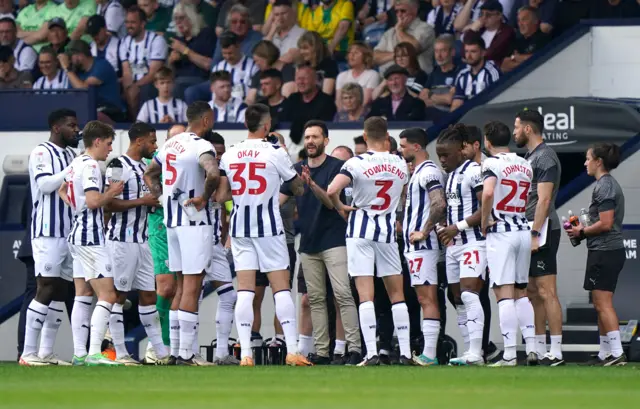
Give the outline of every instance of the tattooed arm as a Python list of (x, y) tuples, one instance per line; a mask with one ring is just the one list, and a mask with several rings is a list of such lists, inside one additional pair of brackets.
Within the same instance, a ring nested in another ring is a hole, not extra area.
[(444, 224), (446, 221), (446, 213), (447, 203), (445, 197), (443, 188), (438, 188), (429, 192), (430, 206), (429, 216), (424, 229), (422, 232), (426, 238), (433, 229), (437, 223)]
[(145, 183), (149, 189), (152, 195), (158, 198), (162, 195), (162, 188), (161, 173), (162, 169), (159, 163), (154, 160), (152, 160), (146, 170), (143, 177)]
[[(218, 163), (214, 155), (210, 153), (203, 153), (199, 158), (199, 165), (205, 170), (206, 174), (204, 189), (202, 196), (205, 204), (211, 197), (220, 183), (220, 173)], [(195, 208), (198, 208), (197, 204)], [(204, 204), (201, 206), (204, 207)], [(200, 210), (201, 208), (197, 209)]]

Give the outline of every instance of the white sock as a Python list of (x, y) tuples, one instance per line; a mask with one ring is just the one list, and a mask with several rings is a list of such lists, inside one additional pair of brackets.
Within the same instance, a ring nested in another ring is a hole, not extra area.
[(406, 358), (411, 358), (412, 356), (410, 345), (410, 323), (408, 311), (408, 308), (405, 302), (401, 302), (392, 305), (392, 314), (400, 349), (400, 354)]
[(300, 354), (301, 354), (305, 357), (306, 357), (311, 353), (313, 352), (314, 348), (314, 340), (313, 336), (300, 335), (299, 337), (299, 341), (298, 346)]
[(440, 330), (440, 320), (434, 319), (424, 319), (422, 323), (422, 329), (424, 341), (423, 355), (430, 359), (436, 359), (437, 343), (438, 339)]
[(90, 327), (91, 328), (90, 332), (89, 355), (101, 354), (101, 348), (107, 328), (111, 314), (112, 304), (104, 301), (98, 301), (91, 316)]
[(175, 357), (179, 357), (180, 337), (180, 326), (178, 314), (178, 310), (170, 310), (169, 314), (170, 326), (170, 354)]
[(371, 358), (378, 355), (376, 340), (376, 332), (377, 324), (374, 304), (371, 300), (360, 304), (359, 306), (360, 324), (367, 351), (367, 358)]
[(179, 347), (179, 353), (180, 357), (186, 360), (191, 358), (193, 355), (193, 343), (197, 328), (198, 318), (198, 312), (191, 312), (182, 310), (178, 310), (178, 318), (180, 327), (179, 334), (180, 338)]
[(482, 357), (482, 343), (485, 317), (478, 294), (468, 291), (464, 291), (461, 295), (467, 314), (467, 327), (469, 334), (470, 345), (469, 350), (470, 353), (478, 357)]
[(48, 306), (40, 303), (34, 299), (29, 305), (26, 316), (25, 337), (24, 344), (23, 355), (36, 354), (38, 351), (38, 339), (45, 323), (48, 313)]
[(192, 346), (192, 350), (193, 354), (200, 354), (199, 335), (199, 313), (198, 316), (198, 320), (195, 325), (195, 330), (193, 336)]
[(467, 352), (470, 348), (470, 342), (469, 333), (467, 325), (467, 316), (466, 307), (463, 305), (456, 306), (457, 316), (457, 320), (458, 324), (464, 343), (464, 352)]
[(252, 291), (238, 291), (235, 313), (236, 326), (241, 349), (241, 358), (248, 357), (252, 357), (251, 338), (251, 330), (254, 318), (253, 311), (253, 300), (256, 294)]
[(336, 339), (335, 343), (334, 352), (334, 356), (341, 356), (345, 354), (346, 352), (346, 340), (340, 340)]
[(40, 345), (38, 355), (43, 358), (53, 353), (53, 349), (55, 342), (57, 333), (64, 317), (64, 302), (58, 301), (52, 301), (49, 306), (46, 320), (41, 332)]
[(504, 342), (504, 348), (503, 359), (508, 361), (516, 358), (516, 349), (518, 322), (514, 299), (503, 299), (498, 302), (499, 310), (499, 315), (500, 327)]
[(109, 321), (109, 329), (111, 334), (113, 346), (115, 347), (117, 360), (129, 355), (125, 345), (125, 335), (123, 313), (123, 304), (115, 303), (111, 310), (111, 315)]
[(297, 328), (295, 306), (292, 299), (290, 290), (283, 290), (274, 294), (275, 312), (283, 330), (288, 353), (294, 354), (298, 353), (297, 337), (298, 339)]
[(554, 356), (559, 359), (563, 359), (562, 348), (562, 335), (551, 335), (550, 338), (551, 347), (550, 348), (550, 353)]
[(83, 357), (87, 355), (87, 343), (90, 331), (90, 326), (91, 308), (93, 300), (93, 296), (75, 296), (71, 317), (71, 324), (74, 348), (74, 355), (78, 357)]
[(163, 342), (159, 316), (155, 305), (149, 305), (147, 306), (139, 306), (139, 317), (149, 339), (149, 344), (153, 345), (154, 350), (158, 358), (166, 358), (169, 352)]
[(216, 314), (216, 329), (217, 337), (216, 357), (223, 358), (230, 354), (228, 346), (229, 338), (232, 328), (235, 304), (237, 299), (237, 295), (232, 284), (226, 284), (219, 287), (216, 291), (218, 295), (218, 304)]
[(609, 338), (607, 335), (603, 335), (605, 336), (600, 335), (600, 350), (598, 356), (601, 360), (603, 360), (608, 356), (611, 354), (611, 350), (610, 345)]
[(539, 335), (535, 335), (536, 343), (536, 351), (539, 357), (540, 358), (541, 358), (547, 353), (546, 340), (546, 336), (545, 334), (541, 334)]
[(620, 334), (619, 330), (613, 331), (607, 333), (609, 341), (611, 351), (611, 355), (615, 358), (620, 357), (623, 353)]
[(525, 341), (527, 354), (536, 352), (535, 331), (535, 324), (534, 311), (530, 300), (526, 297), (518, 298), (514, 303), (518, 321), (522, 335)]

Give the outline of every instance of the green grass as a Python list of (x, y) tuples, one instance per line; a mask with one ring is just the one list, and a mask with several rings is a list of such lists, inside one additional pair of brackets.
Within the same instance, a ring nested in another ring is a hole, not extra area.
[(66, 408), (115, 408), (170, 408), (183, 409), (221, 407), (232, 409), (253, 408), (297, 408), (366, 408), (406, 409), (423, 408), (509, 409), (532, 408), (538, 409), (559, 408), (617, 408), (632, 407), (640, 401), (640, 367), (630, 366), (619, 368), (589, 368), (573, 366), (558, 368), (423, 368), (385, 367), (375, 368), (325, 367), (306, 368), (266, 367), (247, 368), (231, 367), (189, 368), (179, 367), (99, 368), (25, 368), (12, 364), (0, 365), (0, 408)]

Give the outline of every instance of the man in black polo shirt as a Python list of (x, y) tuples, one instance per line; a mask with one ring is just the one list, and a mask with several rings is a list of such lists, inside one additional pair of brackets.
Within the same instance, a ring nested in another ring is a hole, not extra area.
[[(327, 126), (323, 121), (311, 120), (304, 125), (304, 142), (308, 158), (296, 164), (295, 169), (302, 177), (306, 184), (304, 195), (296, 197), (301, 235), (299, 250), (310, 304), (316, 355), (310, 356), (315, 364), (330, 364), (329, 347), (330, 342), (328, 325), (329, 317), (327, 305), (327, 274), (330, 280), (336, 302), (339, 308), (348, 346), (346, 364), (357, 365), (361, 360), (361, 341), (357, 311), (351, 290), (347, 267), (347, 257), (345, 235), (347, 224), (344, 218), (334, 209), (331, 201), (326, 192), (327, 187), (338, 173), (345, 162), (325, 154), (325, 148), (329, 141)], [(281, 196), (294, 196), (286, 183), (281, 189)], [(343, 195), (341, 201), (346, 201)]]
[(508, 57), (503, 60), (501, 67), (502, 72), (506, 73), (514, 69), (527, 60), (535, 53), (541, 49), (550, 41), (551, 37), (540, 30), (540, 20), (537, 10), (529, 6), (521, 8), (518, 12), (518, 34), (512, 50)]

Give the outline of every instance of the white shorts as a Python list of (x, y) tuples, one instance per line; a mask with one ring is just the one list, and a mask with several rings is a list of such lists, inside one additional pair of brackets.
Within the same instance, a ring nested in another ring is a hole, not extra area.
[(155, 278), (153, 268), (153, 261), (150, 249), (148, 243), (132, 243), (107, 240), (107, 245), (114, 267), (114, 284), (117, 290), (123, 292), (128, 292), (133, 289), (138, 290), (155, 292)]
[(415, 287), (421, 285), (438, 285), (437, 263), (440, 254), (440, 250), (425, 250), (427, 249), (405, 253), (404, 255), (408, 265), (411, 277), (411, 285)]
[(231, 247), (233, 256), (235, 271), (258, 271), (265, 273), (282, 270), (287, 270), (289, 266), (289, 258), (285, 235), (280, 235), (276, 236), (252, 238), (231, 237)]
[(181, 272), (185, 275), (201, 274), (210, 265), (212, 254), (213, 226), (207, 225), (200, 226), (182, 226), (167, 228), (168, 255), (169, 261), (169, 270), (172, 272)]
[(364, 276), (374, 276), (374, 267), (378, 277), (384, 277), (394, 275), (398, 275), (402, 273), (398, 244), (396, 243), (383, 243), (361, 238), (347, 238), (346, 243), (349, 275), (353, 277)]
[(40, 276), (45, 277), (62, 278), (67, 281), (72, 281), (73, 277), (73, 260), (69, 248), (69, 244), (65, 238), (49, 237), (37, 237), (31, 241), (33, 257), (35, 264), (35, 273), (36, 277)]
[(463, 245), (455, 245), (446, 247), (446, 270), (448, 283), (451, 284), (459, 283), (461, 278), (477, 278), (486, 279), (486, 269), (487, 265), (486, 252), (486, 245), (484, 241), (474, 242)]
[(206, 274), (205, 281), (218, 281), (228, 283), (232, 282), (231, 271), (224, 246), (220, 243), (213, 246), (212, 255), (212, 260), (210, 266), (205, 270)]
[(75, 269), (76, 264), (74, 262), (74, 278), (83, 278), (87, 281), (98, 278), (113, 278), (113, 267), (109, 252), (105, 246), (96, 245), (94, 246), (82, 246), (69, 244), (70, 250), (74, 260), (79, 262), (78, 267), (81, 267), (77, 273)]
[(520, 284), (524, 286), (528, 285), (531, 254), (531, 236), (530, 231), (514, 231), (510, 232), (491, 233), (487, 235), (486, 244), (487, 258), (490, 274), (491, 286), (497, 286), (513, 284)]

